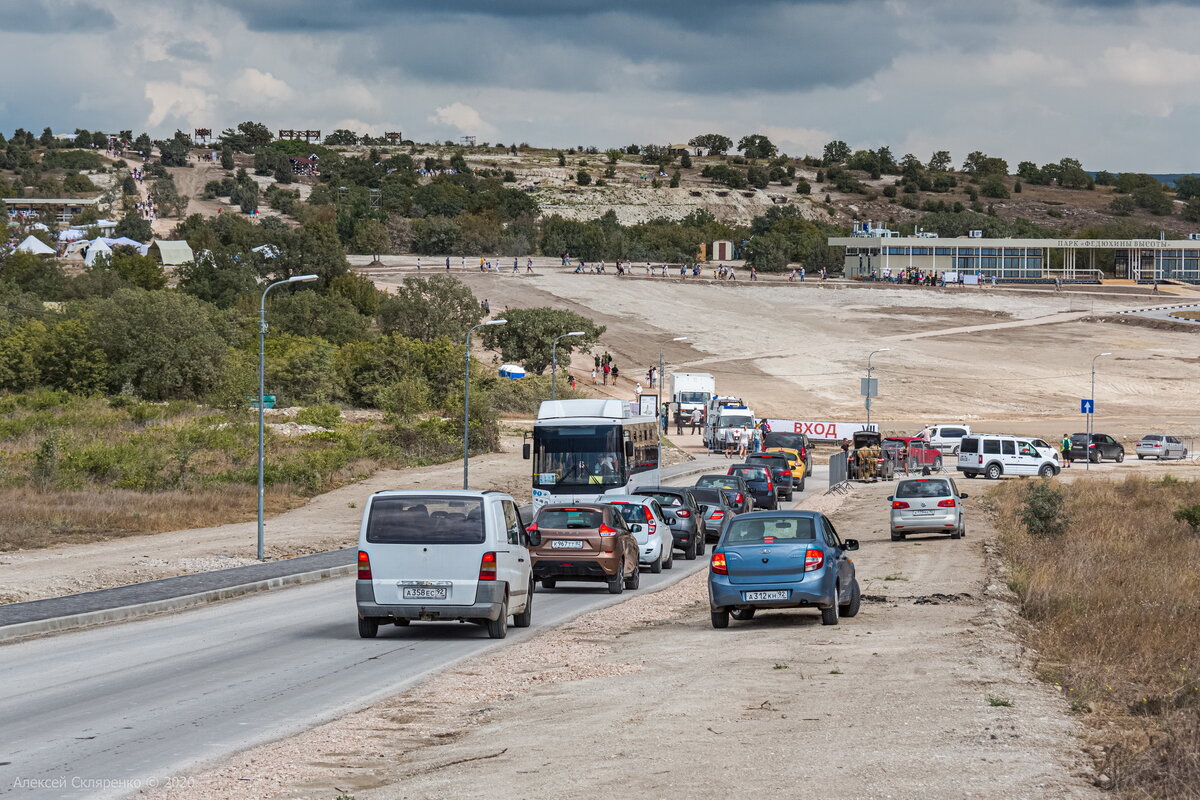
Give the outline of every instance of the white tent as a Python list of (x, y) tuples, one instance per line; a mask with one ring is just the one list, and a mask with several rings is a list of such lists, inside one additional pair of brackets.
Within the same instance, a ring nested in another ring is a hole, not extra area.
[(112, 254), (111, 248), (101, 240), (96, 239), (88, 249), (83, 260), (87, 266), (93, 266), (97, 258), (102, 255), (109, 259)]
[(59, 232), (58, 237), (58, 242), (69, 242), (78, 240), (84, 238), (86, 235), (86, 231), (76, 228), (72, 228)]
[(267, 258), (277, 258), (279, 255), (279, 250), (275, 245), (269, 244), (265, 244), (252, 248), (252, 251), (261, 254)]
[(33, 253), (39, 255), (53, 255), (56, 251), (33, 235), (30, 235), (15, 248), (17, 252)]
[(526, 376), (526, 370), (518, 365), (510, 364), (506, 364), (501, 366), (498, 373), (500, 377), (504, 377), (514, 380), (522, 378)]

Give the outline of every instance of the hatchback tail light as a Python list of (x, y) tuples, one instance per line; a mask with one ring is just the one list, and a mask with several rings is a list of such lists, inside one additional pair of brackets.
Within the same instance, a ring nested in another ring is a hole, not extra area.
[(539, 531), (538, 527), (536, 523), (533, 523), (526, 527), (526, 533), (535, 533)]
[(612, 535), (618, 533), (615, 529), (611, 527), (606, 524), (601, 524), (598, 529), (598, 533), (603, 536), (604, 535)]
[(954, 498), (948, 498), (938, 502), (936, 507), (943, 508), (951, 508), (956, 507), (956, 502)]
[(824, 564), (824, 551), (816, 549), (810, 549), (806, 551), (805, 560), (804, 572), (808, 572), (815, 571), (822, 568)]
[(728, 571), (726, 557), (723, 552), (714, 552), (711, 558), (710, 565), (710, 569), (713, 573), (727, 575)]
[(767, 483), (767, 491), (769, 492), (774, 491), (774, 487), (772, 481), (768, 480)]
[(710, 515), (710, 519), (718, 520), (724, 518), (725, 512), (720, 510), (716, 510)]
[(781, 472), (780, 473), (782, 477), (790, 477), (792, 476), (792, 472), (790, 469), (781, 470)]
[(655, 535), (657, 525), (653, 513), (648, 506), (643, 505), (642, 507), (647, 524), (648, 535)]
[(892, 509), (905, 509), (910, 508), (910, 505), (904, 501), (894, 500), (892, 503)]
[(679, 510), (675, 512), (676, 517), (686, 518), (690, 518), (691, 514), (690, 510), (684, 509)]
[(483, 554), (481, 561), (478, 580), (483, 581), (492, 581), (496, 580), (497, 570), (497, 560), (496, 553), (490, 551)]
[(357, 578), (360, 580), (372, 580), (372, 572), (368, 553), (360, 550), (358, 553), (358, 569)]

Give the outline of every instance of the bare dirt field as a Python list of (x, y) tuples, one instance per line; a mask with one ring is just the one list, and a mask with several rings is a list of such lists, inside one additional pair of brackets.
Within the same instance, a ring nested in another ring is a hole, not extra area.
[(719, 632), (710, 627), (703, 571), (667, 589), (583, 616), (563, 627), (462, 664), (388, 701), (291, 739), (248, 751), (195, 776), (197, 782), (178, 798), (328, 798), (345, 792), (361, 800), (380, 798), (626, 796), (631, 797), (712, 797), (797, 796), (798, 786), (827, 798), (1092, 798), (1091, 768), (1074, 738), (1079, 729), (1058, 692), (1030, 677), (1025, 655), (1011, 628), (1016, 609), (992, 553), (994, 532), (975, 499), (969, 501), (969, 535), (961, 541), (927, 538), (892, 544), (887, 537), (884, 497), (892, 484), (860, 485), (835, 509), (828, 498), (818, 498), (843, 534), (863, 542), (855, 559), (866, 600), (858, 617), (824, 628), (812, 611), (770, 611)]

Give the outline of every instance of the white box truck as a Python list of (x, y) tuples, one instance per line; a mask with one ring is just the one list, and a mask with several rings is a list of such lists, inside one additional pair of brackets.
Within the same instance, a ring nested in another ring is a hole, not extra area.
[(670, 375), (670, 394), (669, 401), (675, 410), (675, 424), (689, 420), (694, 409), (705, 411), (710, 401), (715, 395), (715, 379), (713, 375), (706, 373), (677, 372)]

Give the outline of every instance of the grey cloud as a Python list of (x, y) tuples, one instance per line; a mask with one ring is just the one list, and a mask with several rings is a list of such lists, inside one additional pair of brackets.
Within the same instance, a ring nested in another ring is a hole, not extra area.
[(108, 30), (114, 27), (116, 22), (111, 13), (90, 3), (71, 0), (21, 0), (14, 3), (7, 3), (0, 32), (9, 32), (43, 34), (56, 34), (98, 30)]
[(206, 44), (200, 41), (192, 40), (182, 40), (170, 43), (165, 51), (170, 57), (180, 59), (202, 62), (207, 62), (211, 58), (209, 50)]

